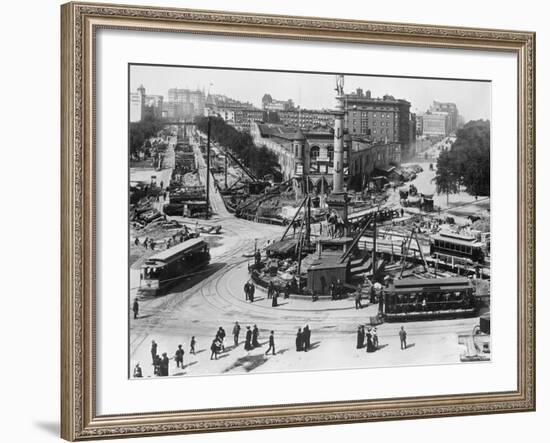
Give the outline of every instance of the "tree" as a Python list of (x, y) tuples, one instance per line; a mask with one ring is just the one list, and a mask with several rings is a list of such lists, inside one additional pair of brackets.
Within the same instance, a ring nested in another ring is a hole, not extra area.
[[(216, 117), (210, 117), (211, 121), (211, 135), (212, 139), (231, 151), (246, 167), (250, 169), (259, 177), (263, 177), (268, 174), (273, 174), (280, 177), (280, 167), (278, 163), (276, 155), (265, 146), (257, 147), (249, 133), (239, 131), (232, 126), (226, 123), (222, 118)], [(197, 127), (201, 132), (206, 133), (208, 124), (208, 118), (204, 117), (200, 117), (195, 120)]]
[(465, 188), (467, 192), (473, 195), (490, 195), (490, 122), (483, 120), (469, 121), (464, 127), (458, 130), (456, 139), (451, 148), (442, 152), (437, 161), (437, 170), (435, 180), (437, 193), (447, 193), (447, 204), (449, 194), (459, 192), (461, 187)]
[(150, 114), (146, 114), (141, 121), (130, 123), (130, 132), (129, 136), (130, 142), (130, 153), (133, 155), (137, 154), (142, 148), (149, 138), (156, 136), (163, 128), (165, 124), (162, 120), (157, 118)]

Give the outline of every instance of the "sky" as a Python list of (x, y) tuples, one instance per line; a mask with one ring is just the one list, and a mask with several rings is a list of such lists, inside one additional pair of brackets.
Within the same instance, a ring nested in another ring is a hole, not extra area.
[[(275, 99), (281, 100), (292, 99), (295, 104), (307, 109), (333, 109), (335, 102), (335, 74), (236, 70), (208, 68), (131, 65), (130, 73), (130, 89), (133, 93), (142, 83), (147, 94), (167, 96), (168, 89), (176, 88), (204, 89), (206, 93), (222, 94), (234, 99), (251, 103), (260, 108), (263, 95), (268, 93)], [(405, 99), (411, 102), (411, 112), (424, 113), (434, 101), (455, 102), (459, 111), (466, 121), (491, 118), (491, 83), (486, 81), (426, 79), (422, 78), (386, 77), (363, 75), (349, 75), (345, 73), (344, 92), (349, 93), (360, 87), (365, 91), (370, 89), (373, 97), (381, 97), (387, 93), (398, 99)]]

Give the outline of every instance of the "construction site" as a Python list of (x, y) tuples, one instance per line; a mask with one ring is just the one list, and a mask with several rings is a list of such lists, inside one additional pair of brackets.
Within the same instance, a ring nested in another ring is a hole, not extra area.
[[(307, 175), (276, 183), (272, 177), (258, 177), (224, 146), (189, 123), (171, 126), (162, 171), (149, 171), (150, 182), (134, 184), (131, 194), (131, 297), (137, 297), (148, 318), (131, 324), (130, 360), (146, 359), (148, 338), (154, 337), (170, 347), (191, 334), (208, 342), (212, 330), (221, 324), (229, 328), (232, 322), (260, 323), (260, 334), (275, 328), (282, 342), (292, 342), (298, 324), (309, 323), (326, 347), (337, 348), (342, 336), (353, 335), (358, 325), (376, 329), (383, 340), (398, 334), (397, 325), (405, 325), (424, 336), (424, 343), (416, 342), (407, 361), (392, 354), (364, 362), (342, 360), (342, 367), (375, 365), (447, 363), (490, 360), (490, 199), (473, 197), (463, 192), (450, 196), (437, 195), (433, 183), (435, 159), (431, 156), (420, 162), (399, 165), (385, 177), (378, 177), (360, 193), (347, 190), (343, 164), (342, 123), (342, 113), (335, 109), (334, 164), (332, 187), (324, 193), (308, 192)], [(190, 239), (203, 239), (209, 250), (201, 270), (181, 274), (161, 297), (147, 297), (140, 292), (146, 260), (158, 251), (167, 251)], [(205, 363), (184, 372), (197, 375), (251, 370), (265, 364), (265, 370), (314, 369), (319, 360), (297, 363), (278, 356), (279, 363), (270, 363), (249, 353), (237, 356), (237, 366)], [(245, 283), (254, 285), (258, 294), (252, 304), (242, 288)], [(438, 145), (432, 145), (429, 153), (438, 152)]]

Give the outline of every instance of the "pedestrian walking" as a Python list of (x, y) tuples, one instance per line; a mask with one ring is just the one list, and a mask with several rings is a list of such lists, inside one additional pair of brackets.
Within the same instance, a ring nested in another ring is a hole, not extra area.
[(362, 349), (364, 346), (365, 333), (364, 326), (360, 325), (358, 328), (357, 333), (357, 343), (356, 345), (357, 349)]
[(299, 328), (296, 337), (296, 351), (299, 352), (303, 350), (303, 335), (302, 330), (303, 329)]
[(154, 339), (153, 341), (152, 339), (151, 352), (151, 354), (153, 363), (155, 362), (155, 358), (156, 358), (158, 354), (157, 355), (157, 350), (158, 346)]
[(278, 290), (274, 290), (274, 292), (272, 296), (272, 307), (277, 307), (278, 305), (278, 297), (279, 295)]
[(288, 281), (285, 285), (284, 290), (284, 299), (288, 299), (290, 295), (290, 284)]
[(258, 340), (259, 340), (259, 330), (256, 324), (253, 326), (252, 335), (252, 347), (260, 347), (261, 345)]
[(247, 281), (244, 286), (245, 300), (245, 301), (249, 301), (250, 295), (250, 286), (249, 281)]
[(407, 340), (407, 333), (404, 328), (404, 326), (401, 326), (399, 333), (401, 349), (402, 350), (406, 349), (407, 347), (406, 338)]
[(375, 348), (373, 342), (372, 336), (372, 332), (371, 328), (368, 328), (365, 335), (367, 341), (366, 346), (366, 352), (370, 353), (375, 351)]
[(221, 345), (221, 348), (224, 352), (225, 350), (224, 341), (226, 334), (225, 330), (220, 326), (216, 334), (216, 337), (219, 341)]
[(179, 368), (181, 363), (181, 367), (183, 370), (183, 361), (184, 351), (181, 344), (179, 344), (178, 347), (175, 352), (175, 359), (177, 367)]
[(329, 287), (329, 291), (331, 298), (331, 300), (336, 300), (336, 285), (334, 281), (332, 281)]
[(139, 239), (140, 238), (136, 237), (134, 243), (136, 246), (139, 246)]
[(134, 378), (141, 378), (143, 377), (142, 372), (142, 370), (140, 366), (139, 362), (135, 365), (133, 373)]
[(169, 357), (168, 359), (167, 354), (166, 352), (162, 354), (162, 358), (160, 364), (160, 376), (168, 376), (169, 374)]
[(137, 297), (134, 299), (133, 306), (134, 319), (137, 319), (139, 314), (139, 305)]
[(305, 352), (307, 352), (311, 346), (311, 331), (308, 325), (306, 325), (303, 330), (303, 348)]
[(373, 343), (375, 350), (378, 350), (379, 344), (377, 332), (377, 328), (375, 326), (372, 331), (372, 337)]
[(362, 297), (361, 290), (361, 286), (359, 285), (358, 284), (357, 289), (355, 295), (355, 309), (362, 309), (361, 299)]
[(160, 356), (158, 354), (154, 357), (153, 361), (154, 371), (154, 375), (160, 376), (161, 372), (161, 364), (162, 360)]
[(255, 287), (253, 283), (251, 282), (249, 282), (250, 289), (249, 292), (249, 299), (252, 304), (254, 301), (255, 291)]
[(270, 281), (268, 285), (267, 298), (270, 299), (273, 297), (273, 294), (275, 290), (273, 281)]
[(272, 352), (272, 354), (275, 355), (275, 348), (274, 335), (274, 331), (272, 331), (270, 332), (269, 341), (269, 346), (265, 354), (267, 355), (271, 350)]
[(190, 354), (196, 355), (195, 354), (195, 349), (196, 343), (195, 336), (192, 336), (190, 343)]
[(245, 337), (245, 350), (249, 351), (250, 350), (252, 349), (252, 342), (251, 344), (252, 338), (252, 332), (250, 328), (250, 326), (246, 326), (247, 329)]
[(233, 333), (234, 343), (235, 347), (239, 346), (238, 345), (239, 336), (241, 328), (241, 327), (238, 322), (235, 322), (232, 333)]
[(210, 359), (218, 359), (218, 353), (219, 353), (221, 349), (221, 345), (219, 341), (220, 340), (216, 338), (212, 341), (211, 348), (211, 355)]

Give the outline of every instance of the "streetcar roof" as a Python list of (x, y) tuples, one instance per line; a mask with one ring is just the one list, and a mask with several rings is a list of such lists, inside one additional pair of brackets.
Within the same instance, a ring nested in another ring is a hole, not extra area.
[(152, 261), (168, 262), (175, 256), (176, 256), (187, 251), (206, 244), (202, 239), (198, 238), (194, 238), (185, 241), (159, 253), (152, 256), (148, 258), (144, 266), (147, 267), (147, 262)]
[(482, 246), (482, 243), (478, 242), (475, 238), (471, 238), (467, 237), (458, 238), (455, 236), (447, 235), (438, 233), (431, 236), (432, 240), (438, 240), (445, 241), (451, 243), (463, 245), (468, 246)]
[(406, 278), (399, 280), (395, 280), (391, 289), (394, 292), (410, 292), (426, 290), (447, 290), (451, 291), (455, 290), (466, 289), (473, 287), (471, 280), (466, 277), (450, 277), (446, 278), (432, 278), (426, 279), (410, 278)]

